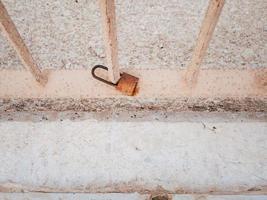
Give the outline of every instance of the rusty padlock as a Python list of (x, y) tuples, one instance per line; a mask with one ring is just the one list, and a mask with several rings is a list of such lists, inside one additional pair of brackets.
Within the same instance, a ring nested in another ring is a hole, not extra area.
[(103, 69), (107, 71), (108, 71), (108, 68), (104, 66), (100, 65), (97, 65), (93, 67), (91, 72), (93, 77), (98, 80), (109, 85), (113, 86), (118, 90), (123, 93), (129, 96), (134, 96), (138, 84), (139, 78), (123, 72), (119, 75), (121, 76), (118, 82), (116, 83), (115, 84), (100, 77), (95, 74), (96, 69)]

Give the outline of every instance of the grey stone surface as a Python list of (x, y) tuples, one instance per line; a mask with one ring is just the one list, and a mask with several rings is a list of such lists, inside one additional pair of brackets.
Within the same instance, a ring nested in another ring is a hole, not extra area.
[[(146, 195), (132, 194), (82, 194), (75, 193), (71, 194), (53, 193), (48, 194), (40, 193), (10, 193), (8, 194), (0, 193), (0, 199), (9, 200), (148, 200), (148, 198), (146, 198)], [(254, 199), (257, 200), (262, 200), (260, 199)]]
[(213, 195), (215, 196), (209, 195), (175, 195), (173, 199), (174, 200), (266, 200), (267, 198), (267, 196), (265, 195)]
[(36, 123), (30, 121), (18, 122), (0, 122), (0, 189), (12, 187), (12, 191), (30, 191), (91, 192), (136, 192), (159, 191), (195, 193), (220, 192), (232, 192), (263, 191), (263, 187), (267, 185), (267, 159), (266, 155), (267, 137), (266, 133), (267, 129), (266, 122), (245, 122), (241, 119), (234, 122), (224, 122), (220, 121), (210, 122), (203, 116), (200, 122), (163, 122), (155, 120), (141, 122), (109, 121), (100, 120), (93, 118), (80, 121), (63, 120), (59, 121), (43, 121)]
[[(99, 63), (104, 63), (105, 54), (103, 48), (99, 10), (97, 0), (91, 0), (3, 0), (11, 16), (40, 67), (45, 68), (88, 68)], [(119, 51), (120, 66), (125, 67), (148, 68), (169, 68), (184, 67), (188, 65), (202, 19), (208, 4), (208, 0), (148, 0), (144, 1), (122, 0), (116, 0), (117, 8)], [(267, 12), (267, 2), (263, 0), (237, 0), (235, 1), (227, 1), (213, 39), (203, 67), (267, 67), (267, 34), (266, 30)], [(17, 57), (4, 38), (0, 35), (0, 68), (18, 68), (22, 67)]]
[[(5, 200), (64, 200), (119, 200), (150, 200), (149, 195), (129, 194), (122, 194), (118, 193), (108, 194), (84, 194), (74, 193), (70, 194), (54, 193), (47, 193), (49, 194), (41, 193), (0, 193), (0, 198), (2, 198)], [(265, 200), (267, 199), (267, 195), (218, 195), (214, 196), (210, 195), (173, 195), (173, 200)]]

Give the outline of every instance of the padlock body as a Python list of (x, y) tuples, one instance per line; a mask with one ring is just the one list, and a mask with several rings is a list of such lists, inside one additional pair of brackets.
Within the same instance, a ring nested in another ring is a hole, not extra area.
[(137, 83), (138, 85), (139, 78), (136, 77), (126, 73), (122, 73), (121, 77), (117, 84), (116, 89), (125, 94), (129, 96), (134, 96), (136, 88), (137, 88)]

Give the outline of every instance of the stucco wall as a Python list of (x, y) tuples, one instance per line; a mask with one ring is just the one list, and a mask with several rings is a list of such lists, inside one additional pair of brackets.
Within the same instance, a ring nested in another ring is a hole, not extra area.
[[(104, 62), (104, 54), (101, 31), (100, 16), (97, 0), (3, 0), (10, 14), (40, 67), (45, 68), (88, 68), (96, 64)], [(148, 0), (144, 1), (134, 0), (116, 0), (117, 10), (120, 66), (125, 67), (148, 68), (163, 67), (170, 68), (185, 67), (189, 62), (202, 19), (208, 4), (208, 0)], [(263, 0), (230, 0), (226, 3), (206, 60), (203, 67), (267, 67), (267, 57), (267, 2)], [(16, 55), (4, 38), (0, 35), (0, 68), (22, 68), (21, 64)]]

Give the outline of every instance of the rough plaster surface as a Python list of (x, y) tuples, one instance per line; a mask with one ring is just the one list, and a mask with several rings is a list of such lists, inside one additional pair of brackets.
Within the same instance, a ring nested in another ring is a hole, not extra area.
[[(2, 198), (5, 200), (30, 200), (34, 199), (39, 200), (75, 200), (125, 200), (149, 200), (146, 197), (138, 194), (53, 194), (33, 193), (5, 193), (0, 193), (0, 199)], [(261, 200), (261, 198), (255, 198), (255, 200)]]
[[(37, 193), (0, 193), (0, 198), (2, 198), (6, 200), (26, 200), (30, 199), (47, 200), (47, 199), (52, 200), (72, 200), (76, 199), (83, 200), (149, 200), (149, 195), (129, 194), (76, 194), (78, 193), (70, 194), (59, 194), (55, 193), (51, 194)], [(266, 200), (267, 196), (265, 195), (235, 195), (231, 196), (227, 195), (220, 195), (216, 196), (208, 195), (173, 195), (173, 200)]]
[(245, 122), (241, 119), (237, 119), (231, 122), (216, 121), (210, 122), (203, 117), (201, 122), (161, 122), (156, 120), (139, 122), (105, 121), (93, 118), (82, 121), (72, 121), (68, 120), (47, 122), (0, 122), (0, 190), (10, 189), (15, 192), (17, 187), (19, 191), (58, 191), (115, 192), (132, 192), (165, 191), (177, 193), (211, 192), (218, 192), (261, 191), (261, 188), (267, 185), (267, 134), (266, 122)]
[[(43, 68), (88, 68), (96, 64), (104, 63), (105, 54), (103, 48), (99, 11), (97, 0), (72, 0), (68, 1), (52, 0), (3, 0), (10, 14), (22, 36), (25, 40), (38, 64)], [(116, 0), (117, 7), (119, 52), (120, 65), (124, 67), (149, 68), (164, 67), (168, 68), (183, 67), (189, 64), (196, 38), (209, 0), (161, 0), (157, 1), (151, 0), (142, 1), (124, 0)], [(209, 52), (203, 67), (266, 67), (267, 61), (266, 57), (267, 46), (267, 2), (263, 0), (236, 0), (234, 1), (227, 1), (210, 47)], [(4, 38), (0, 35), (0, 68), (18, 68), (22, 67), (17, 57)]]

